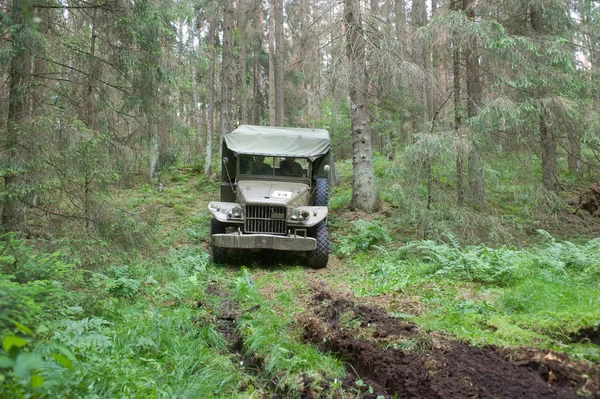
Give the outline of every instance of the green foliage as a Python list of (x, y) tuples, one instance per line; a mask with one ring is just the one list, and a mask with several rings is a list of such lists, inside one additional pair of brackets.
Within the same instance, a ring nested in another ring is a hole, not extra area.
[(13, 336), (7, 336), (2, 341), (2, 351), (0, 351), (0, 368), (3, 372), (0, 376), (0, 393), (7, 395), (11, 394), (16, 395), (23, 389), (35, 391), (43, 385), (44, 379), (38, 370), (43, 367), (44, 361), (40, 354), (26, 351), (24, 347), (28, 344), (28, 340)]
[(350, 137), (351, 133), (350, 104), (348, 100), (340, 101), (337, 99), (328, 98), (322, 102), (321, 107), (322, 114), (321, 119), (315, 122), (314, 126), (321, 126), (329, 131), (333, 147), (334, 157), (340, 160), (350, 158), (351, 154), (351, 142)]
[(424, 241), (416, 247), (422, 251), (423, 260), (431, 262), (433, 271), (438, 275), (452, 279), (500, 285), (510, 284), (516, 278), (519, 262), (514, 250), (503, 247), (495, 250), (484, 246), (461, 248), (455, 236), (449, 235), (450, 244), (438, 244), (432, 241)]
[(348, 256), (357, 251), (363, 252), (375, 245), (379, 245), (391, 242), (391, 235), (386, 226), (380, 222), (376, 221), (368, 221), (361, 219), (350, 222), (351, 228), (351, 235), (339, 237), (336, 251), (342, 255)]
[(342, 209), (346, 207), (350, 204), (352, 197), (352, 190), (350, 187), (340, 188), (334, 187), (331, 198), (329, 200), (328, 209), (334, 211), (332, 210)]
[(67, 260), (65, 256), (57, 252), (50, 254), (39, 253), (26, 245), (13, 234), (7, 234), (0, 237), (0, 337), (11, 332), (15, 333), (27, 326), (41, 326), (48, 323), (55, 318), (69, 314), (69, 309), (65, 306), (72, 298), (72, 294), (65, 289), (65, 285), (73, 286), (81, 282), (81, 274), (75, 270), (75, 265)]
[(276, 390), (285, 393), (291, 393), (297, 391), (307, 376), (313, 380), (313, 385), (317, 390), (320, 382), (326, 378), (332, 379), (342, 377), (345, 373), (341, 362), (333, 357), (319, 352), (314, 346), (305, 344), (293, 336), (291, 326), (293, 319), (290, 315), (283, 315), (275, 311), (270, 303), (264, 300), (257, 290), (255, 284), (251, 279), (247, 268), (243, 267), (233, 281), (233, 294), (236, 299), (245, 310), (241, 316), (238, 328), (243, 337), (245, 355), (260, 363), (268, 378), (274, 378), (277, 382)]
[[(0, 367), (5, 375), (0, 381), (0, 397), (26, 396), (35, 397), (122, 397), (126, 398), (151, 397), (220, 397), (224, 394), (232, 395), (250, 382), (229, 355), (222, 338), (215, 328), (209, 312), (198, 312), (194, 298), (202, 294), (207, 281), (222, 278), (209, 269), (209, 255), (192, 247), (189, 250), (174, 251), (157, 261), (118, 267), (108, 267), (106, 274), (98, 273), (91, 274), (89, 291), (79, 293), (79, 297), (85, 305), (85, 309), (65, 308), (65, 300), (48, 294), (49, 287), (45, 285), (31, 285), (42, 280), (19, 284), (3, 278), (0, 292), (5, 293), (5, 280), (10, 281), (8, 295), (15, 303), (7, 302), (17, 310), (11, 313), (2, 312), (2, 316), (23, 313), (19, 319), (23, 324), (10, 320), (11, 330), (28, 336), (27, 341), (9, 332), (4, 334), (4, 350), (0, 352)], [(5, 252), (14, 256), (14, 247), (22, 252), (33, 251), (13, 240), (12, 251)], [(26, 325), (37, 325), (36, 332), (27, 329)], [(82, 318), (82, 311), (92, 314)], [(21, 307), (16, 307), (19, 301), (24, 302)]]
[(124, 266), (120, 267), (112, 267), (111, 271), (114, 277), (109, 277), (100, 273), (94, 273), (92, 280), (92, 284), (97, 288), (101, 289), (107, 293), (117, 296), (129, 297), (130, 298), (135, 296), (138, 292), (141, 285), (141, 281), (130, 278), (129, 270), (129, 266)]
[(461, 247), (455, 236), (448, 236), (448, 244), (439, 244), (432, 241), (411, 242), (395, 251), (382, 251), (379, 256), (357, 257), (355, 261), (363, 265), (364, 274), (349, 277), (357, 294), (370, 295), (401, 293), (407, 297), (418, 297), (426, 310), (414, 320), (432, 330), (442, 330), (475, 342), (502, 345), (535, 345), (565, 351), (590, 360), (600, 357), (599, 348), (573, 343), (569, 337), (582, 328), (597, 326), (600, 315), (600, 292), (599, 287), (600, 241), (596, 239), (580, 244), (557, 240), (541, 229), (544, 242), (535, 248), (520, 250), (508, 247), (490, 248), (482, 245)]

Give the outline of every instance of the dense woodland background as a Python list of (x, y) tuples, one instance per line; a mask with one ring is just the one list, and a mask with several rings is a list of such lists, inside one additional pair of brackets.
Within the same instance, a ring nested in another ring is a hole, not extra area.
[[(565, 188), (565, 182), (598, 179), (600, 141), (599, 86), (597, 60), (600, 30), (598, 2), (590, 0), (424, 1), (270, 1), (242, 0), (238, 2), (196, 1), (2, 1), (0, 108), (3, 145), (3, 229), (39, 234), (34, 215), (41, 213), (79, 221), (86, 228), (101, 225), (115, 209), (101, 204), (111, 200), (105, 194), (108, 186), (158, 178), (168, 167), (187, 166), (210, 175), (216, 172), (221, 136), (242, 123), (329, 128), (338, 160), (352, 157), (352, 103), (364, 111), (353, 124), (363, 123), (374, 150), (390, 159), (410, 158), (402, 177), (427, 178), (427, 204), (449, 196), (456, 205), (487, 206), (486, 188), (496, 184), (497, 160), (509, 160), (505, 165), (535, 177), (536, 193), (541, 186), (548, 199)], [(375, 209), (375, 197), (362, 205), (354, 199), (359, 208)], [(455, 175), (440, 180), (439, 165)]]

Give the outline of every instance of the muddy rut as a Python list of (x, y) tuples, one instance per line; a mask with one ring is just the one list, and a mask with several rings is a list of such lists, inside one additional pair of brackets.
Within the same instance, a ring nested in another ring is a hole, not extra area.
[(356, 389), (361, 397), (436, 398), (442, 399), (463, 398), (579, 398), (578, 392), (589, 398), (598, 398), (599, 376), (598, 367), (567, 361), (566, 357), (553, 354), (526, 353), (522, 356), (492, 347), (475, 347), (437, 335), (424, 333), (414, 324), (398, 318), (392, 318), (382, 309), (357, 304), (346, 298), (337, 298), (324, 291), (317, 291), (313, 298), (310, 313), (302, 318), (301, 322), (304, 328), (304, 339), (317, 345), (321, 350), (335, 353), (346, 361), (349, 374), (347, 386), (359, 377), (362, 381)]

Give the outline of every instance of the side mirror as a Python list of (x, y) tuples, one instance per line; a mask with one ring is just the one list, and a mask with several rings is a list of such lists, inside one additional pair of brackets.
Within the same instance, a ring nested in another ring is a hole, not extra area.
[(225, 165), (228, 164), (229, 161), (227, 157), (223, 157), (222, 161)]
[(327, 172), (329, 172), (331, 168), (330, 167), (329, 165), (325, 165), (324, 167), (324, 171)]

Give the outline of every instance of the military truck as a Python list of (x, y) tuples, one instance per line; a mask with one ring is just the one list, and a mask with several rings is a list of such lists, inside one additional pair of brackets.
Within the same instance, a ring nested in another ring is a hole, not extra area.
[(222, 180), (219, 201), (210, 201), (208, 208), (212, 215), (211, 224), (211, 252), (214, 263), (226, 263), (229, 249), (246, 250), (258, 250), (267, 249), (283, 251), (296, 251), (305, 253), (308, 265), (314, 268), (325, 268), (329, 257), (329, 238), (327, 225), (329, 186), (336, 183), (337, 177), (331, 152), (331, 145), (328, 131), (323, 129), (272, 127), (244, 125), (224, 136), (222, 143)]

